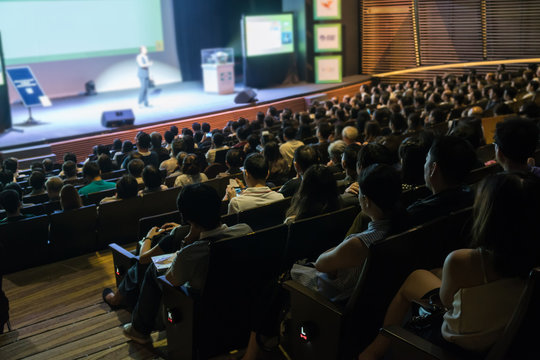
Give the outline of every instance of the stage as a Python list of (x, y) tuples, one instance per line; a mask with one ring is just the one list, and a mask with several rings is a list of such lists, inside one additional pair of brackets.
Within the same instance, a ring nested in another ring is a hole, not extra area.
[[(46, 108), (32, 108), (33, 117), (40, 122), (38, 125), (20, 126), (28, 117), (27, 109), (20, 102), (11, 106), (13, 127), (23, 132), (11, 131), (0, 135), (0, 150), (39, 144), (51, 143), (79, 137), (89, 136), (116, 131), (102, 126), (100, 119), (103, 111), (123, 109), (132, 109), (135, 115), (135, 128), (176, 120), (243, 108), (250, 104), (234, 104), (235, 94), (223, 95), (204, 93), (201, 82), (182, 82), (157, 87), (150, 92), (150, 108), (139, 108), (137, 104), (138, 89), (104, 93), (93, 96), (78, 96), (52, 100), (53, 106)], [(335, 84), (322, 84), (300, 83), (257, 90), (258, 104), (275, 102), (289, 98), (310, 95), (368, 80), (369, 76), (357, 75), (345, 78), (343, 83)], [(237, 85), (235, 92), (242, 91), (242, 87)]]

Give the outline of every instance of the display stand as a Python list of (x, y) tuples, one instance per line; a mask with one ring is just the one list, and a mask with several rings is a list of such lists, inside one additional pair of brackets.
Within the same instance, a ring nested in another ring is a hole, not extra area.
[(7, 69), (7, 73), (11, 82), (17, 91), (28, 111), (28, 118), (24, 123), (15, 124), (19, 126), (27, 126), (40, 125), (39, 121), (33, 118), (32, 113), (32, 107), (39, 106), (47, 107), (52, 105), (49, 99), (45, 94), (40, 86), (31, 70), (27, 65), (23, 67), (13, 68)]
[(234, 71), (234, 53), (232, 48), (217, 48), (213, 49), (203, 49), (201, 52), (202, 62), (201, 66), (203, 71), (203, 83), (205, 92), (223, 94), (227, 94), (234, 93), (234, 86), (235, 82)]

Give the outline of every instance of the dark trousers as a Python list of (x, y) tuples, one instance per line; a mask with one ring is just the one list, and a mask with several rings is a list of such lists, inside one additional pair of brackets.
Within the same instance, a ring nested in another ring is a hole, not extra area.
[(155, 327), (156, 320), (161, 302), (162, 293), (157, 280), (158, 275), (157, 270), (154, 264), (151, 264), (146, 271), (144, 277), (139, 297), (132, 314), (132, 326), (139, 332), (143, 334), (150, 334)]
[(148, 74), (144, 76), (139, 76), (139, 79), (141, 83), (141, 87), (139, 93), (139, 97), (138, 102), (139, 104), (144, 103), (145, 107), (149, 105), (148, 100), (149, 79), (149, 78)]
[(3, 333), (4, 324), (9, 320), (9, 302), (3, 290), (2, 289), (2, 275), (0, 275), (0, 334)]
[(140, 264), (137, 262), (127, 271), (126, 275), (118, 287), (118, 290), (125, 299), (126, 303), (130, 308), (134, 308), (138, 300), (145, 274), (150, 264)]

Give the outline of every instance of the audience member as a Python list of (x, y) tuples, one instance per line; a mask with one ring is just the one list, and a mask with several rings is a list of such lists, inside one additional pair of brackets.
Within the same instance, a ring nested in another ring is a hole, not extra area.
[(76, 181), (78, 180), (76, 163), (70, 160), (67, 161), (62, 164), (62, 168), (63, 178), (65, 182)]
[(137, 181), (135, 177), (129, 174), (124, 174), (116, 184), (116, 193), (114, 196), (108, 197), (103, 198), (100, 202), (100, 204), (121, 200), (137, 197), (138, 195), (138, 185)]
[(283, 133), (283, 138), (285, 142), (279, 147), (279, 150), (286, 163), (288, 168), (291, 166), (294, 155), (294, 151), (301, 146), (305, 144), (301, 141), (295, 139), (296, 131), (294, 128), (289, 126), (289, 127), (284, 128)]
[(141, 196), (150, 193), (167, 189), (167, 186), (161, 183), (163, 180), (160, 171), (154, 167), (149, 165), (144, 168), (142, 175), (145, 187), (144, 189), (140, 190), (139, 195)]
[(47, 194), (49, 198), (49, 201), (55, 201), (59, 200), (60, 194), (61, 189), (63, 185), (63, 180), (59, 177), (53, 176), (55, 177), (51, 177), (46, 181), (45, 185)]
[(167, 171), (167, 176), (172, 174), (178, 167), (178, 163), (177, 156), (180, 152), (182, 152), (184, 148), (184, 144), (182, 139), (176, 139), (173, 140), (170, 151), (171, 157), (161, 163), (159, 169)]
[(295, 178), (289, 180), (280, 188), (278, 192), (284, 195), (284, 197), (288, 197), (292, 196), (297, 192), (300, 187), (302, 180), (303, 175), (312, 165), (317, 164), (317, 153), (314, 148), (306, 145), (304, 145), (297, 148), (294, 155), (293, 164), (297, 174)]
[(320, 122), (316, 129), (316, 135), (318, 139), (318, 143), (310, 145), (317, 151), (319, 159), (321, 164), (327, 164), (330, 160), (329, 154), (328, 152), (328, 148), (330, 144), (328, 141), (329, 138), (332, 133), (332, 129), (330, 125), (325, 122)]
[[(150, 150), (151, 144), (151, 138), (149, 134), (141, 132), (137, 135), (137, 151), (133, 152), (125, 158), (122, 164), (122, 168), (126, 168), (129, 162), (133, 159), (137, 157), (143, 161), (145, 166), (148, 165), (152, 165), (159, 169), (159, 155), (155, 152)], [(139, 156), (134, 157), (135, 154)]]
[(0, 192), (0, 206), (4, 209), (6, 213), (6, 217), (0, 220), (0, 224), (11, 222), (15, 222), (22, 219), (27, 218), (27, 216), (21, 214), (21, 209), (23, 206), (18, 193), (15, 190), (9, 189)]
[(265, 159), (268, 164), (269, 169), (269, 173), (267, 181), (275, 186), (280, 186), (284, 184), (288, 179), (289, 170), (289, 166), (286, 159), (285, 160), (280, 151), (280, 148), (276, 142), (269, 142), (264, 145), (263, 155)]
[(427, 187), (432, 191), (433, 195), (417, 201), (408, 207), (407, 211), (410, 216), (411, 226), (421, 224), (469, 206), (472, 206), (474, 195), (470, 187), (463, 184), (467, 176), (477, 163), (476, 154), (470, 144), (463, 139), (451, 136), (444, 136), (435, 140), (428, 153), (424, 167), (424, 179)]
[[(60, 192), (60, 202), (62, 211), (74, 210), (82, 207), (82, 200), (79, 194), (74, 186), (70, 184), (65, 184), (62, 188)], [(90, 162), (93, 163), (95, 162)]]
[[(153, 132), (150, 134), (151, 142), (151, 150), (157, 154), (158, 158), (158, 164), (160, 164), (164, 161), (170, 158), (169, 151), (169, 150), (164, 147), (162, 147), (162, 139), (163, 141), (161, 134), (158, 132)], [(155, 167), (158, 168), (158, 166)]]
[(101, 177), (101, 173), (98, 164), (94, 161), (90, 161), (83, 165), (83, 174), (89, 184), (79, 189), (79, 195), (85, 195), (96, 192), (110, 189), (115, 188), (115, 184), (111, 182), (104, 181)]
[(291, 205), (286, 214), (286, 223), (323, 214), (337, 210), (341, 207), (339, 194), (336, 181), (333, 175), (327, 167), (319, 164), (311, 165), (302, 175), (301, 182), (298, 190), (294, 195), (291, 201)]
[(228, 146), (223, 144), (225, 139), (224, 135), (220, 133), (215, 133), (212, 137), (212, 143), (211, 148), (207, 151), (206, 156), (206, 158), (209, 164), (213, 164), (215, 162), (215, 158), (216, 152), (221, 150), (225, 150), (229, 148)]
[[(244, 235), (253, 231), (247, 224), (238, 224), (229, 228), (220, 222), (221, 201), (218, 196), (216, 190), (205, 184), (195, 184), (184, 187), (179, 194), (177, 201), (179, 211), (184, 221), (191, 226), (189, 234), (183, 239), (181, 247), (165, 276), (167, 280), (175, 286), (185, 285), (193, 291), (199, 291), (203, 289), (208, 267), (209, 243), (224, 238)], [(154, 265), (150, 265), (145, 273), (138, 299), (132, 314), (132, 321), (124, 326), (124, 332), (125, 336), (137, 342), (144, 344), (152, 342), (150, 334), (154, 328), (161, 301), (161, 290), (157, 281), (157, 271)]]
[(144, 162), (140, 159), (133, 159), (128, 163), (127, 168), (128, 174), (129, 174), (135, 177), (139, 185), (144, 183), (144, 181), (142, 177), (142, 173), (145, 167)]
[(237, 194), (234, 186), (228, 185), (226, 193), (226, 200), (229, 200), (228, 211), (229, 214), (236, 213), (271, 203), (283, 199), (283, 195), (271, 190), (266, 184), (266, 180), (269, 174), (269, 166), (262, 154), (253, 153), (249, 155), (244, 162), (244, 180), (247, 187), (239, 194)]
[(197, 157), (195, 154), (189, 154), (183, 159), (182, 170), (182, 174), (177, 177), (174, 183), (174, 187), (181, 186), (185, 186), (190, 184), (194, 184), (206, 181), (208, 180), (207, 176), (203, 173), (201, 171)]
[(31, 187), (32, 191), (28, 196), (45, 194), (46, 192), (45, 187), (46, 177), (44, 173), (40, 171), (33, 171), (30, 176), (28, 182)]

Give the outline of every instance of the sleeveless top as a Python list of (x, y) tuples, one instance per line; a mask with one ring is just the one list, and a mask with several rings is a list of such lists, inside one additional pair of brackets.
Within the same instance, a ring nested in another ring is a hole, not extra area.
[(526, 280), (515, 278), (503, 278), (488, 283), (485, 269), (482, 250), (481, 252), (481, 261), (484, 283), (480, 285), (467, 288), (461, 288), (455, 293), (451, 309), (444, 314), (444, 321), (441, 328), (441, 333), (444, 339), (465, 349), (475, 351), (484, 351), (490, 348), (503, 333), (517, 306), (526, 284)]

